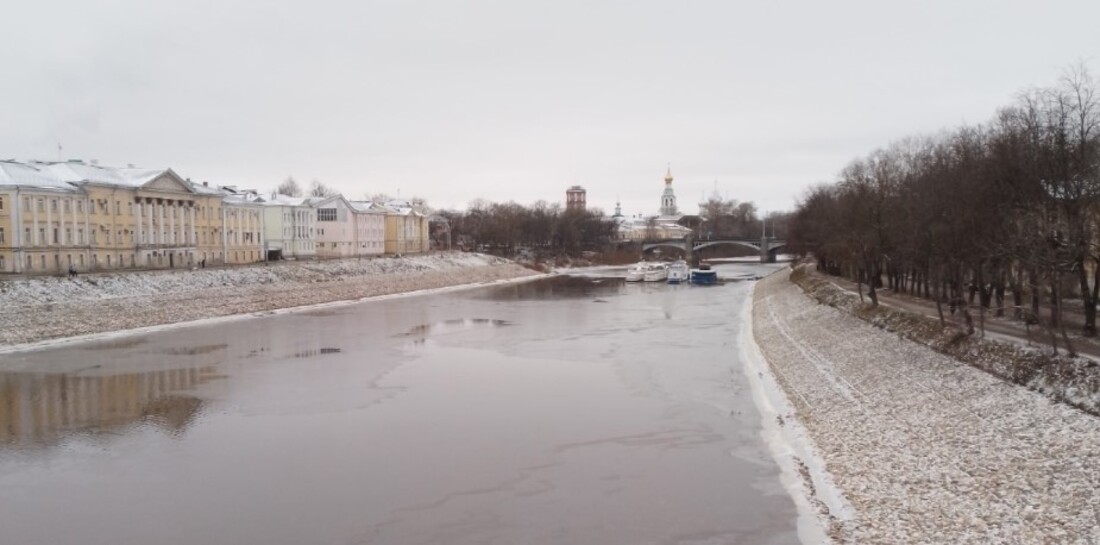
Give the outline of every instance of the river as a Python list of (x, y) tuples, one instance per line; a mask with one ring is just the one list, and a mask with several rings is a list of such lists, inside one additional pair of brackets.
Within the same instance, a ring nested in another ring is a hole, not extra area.
[[(500, 544), (796, 544), (796, 506), (780, 484), (779, 471), (760, 435), (761, 423), (736, 348), (752, 281), (731, 281), (713, 287), (626, 284), (611, 271), (594, 270), (583, 276), (557, 276), (529, 282), (375, 301), (208, 325), (196, 325), (0, 356), (0, 531), (8, 544)], [(767, 264), (718, 265), (721, 278), (747, 278), (776, 268)]]

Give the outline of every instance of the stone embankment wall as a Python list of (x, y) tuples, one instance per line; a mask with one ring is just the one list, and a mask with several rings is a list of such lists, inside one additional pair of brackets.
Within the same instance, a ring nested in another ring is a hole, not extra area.
[(381, 295), (522, 277), (537, 273), (506, 260), (480, 254), (445, 253), (397, 258), (355, 259), (332, 261), (287, 262), (238, 268), (81, 275), (74, 279), (47, 277), (0, 281), (0, 346), (239, 314), (250, 313)]
[(1100, 544), (1097, 519), (1100, 491), (1100, 419), (971, 366), (807, 296), (783, 271), (758, 282), (754, 295), (753, 324), (755, 338), (794, 410), (792, 414), (806, 429), (836, 486), (856, 513), (843, 517), (824, 512), (833, 542), (868, 544), (927, 543)]

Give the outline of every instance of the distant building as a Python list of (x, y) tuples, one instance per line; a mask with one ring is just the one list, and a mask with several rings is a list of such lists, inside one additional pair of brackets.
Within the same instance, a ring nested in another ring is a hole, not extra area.
[(681, 239), (691, 234), (692, 230), (679, 224), (679, 220), (683, 217), (679, 212), (676, 202), (676, 197), (672, 187), (673, 177), (669, 168), (664, 179), (665, 185), (661, 198), (659, 211), (658, 215), (639, 215), (631, 217), (627, 217), (622, 214), (620, 203), (616, 203), (615, 213), (612, 217), (617, 226), (616, 235), (616, 240), (623, 241), (636, 241), (666, 239)]
[(566, 209), (584, 211), (586, 208), (586, 190), (582, 187), (578, 185), (575, 185), (566, 190)]
[(676, 197), (672, 187), (673, 177), (669, 166), (664, 179), (665, 184), (665, 188), (662, 194), (659, 215), (663, 217), (673, 217), (679, 215), (676, 203)]
[(264, 253), (267, 260), (312, 258), (316, 256), (316, 236), (315, 232), (317, 211), (306, 198), (274, 194), (263, 200), (264, 224)]

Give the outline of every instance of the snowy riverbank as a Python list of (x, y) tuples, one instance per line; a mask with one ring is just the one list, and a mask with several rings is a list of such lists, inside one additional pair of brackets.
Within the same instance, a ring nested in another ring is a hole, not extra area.
[[(852, 513), (833, 513), (827, 500), (808, 494), (830, 525), (829, 532), (837, 543), (1100, 543), (1097, 515), (1100, 500), (1100, 420), (1020, 386), (1009, 383), (809, 298), (783, 271), (757, 283), (753, 312), (754, 336), (790, 405), (781, 421), (804, 428), (824, 466), (822, 472), (810, 467), (803, 474), (830, 477)], [(812, 480), (803, 485), (809, 494)]]
[(444, 253), (408, 257), (291, 262), (236, 268), (84, 275), (74, 279), (47, 277), (0, 281), (0, 345), (20, 345), (39, 341), (281, 309), (331, 302), (530, 276), (537, 273), (506, 260), (480, 254), (464, 253)]

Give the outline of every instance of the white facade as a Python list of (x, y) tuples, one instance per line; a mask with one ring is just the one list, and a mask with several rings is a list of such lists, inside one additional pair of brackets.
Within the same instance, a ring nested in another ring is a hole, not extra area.
[(277, 258), (292, 259), (313, 258), (316, 254), (316, 209), (308, 205), (305, 199), (280, 195), (276, 195), (264, 200), (263, 233), (265, 253), (269, 259)]

